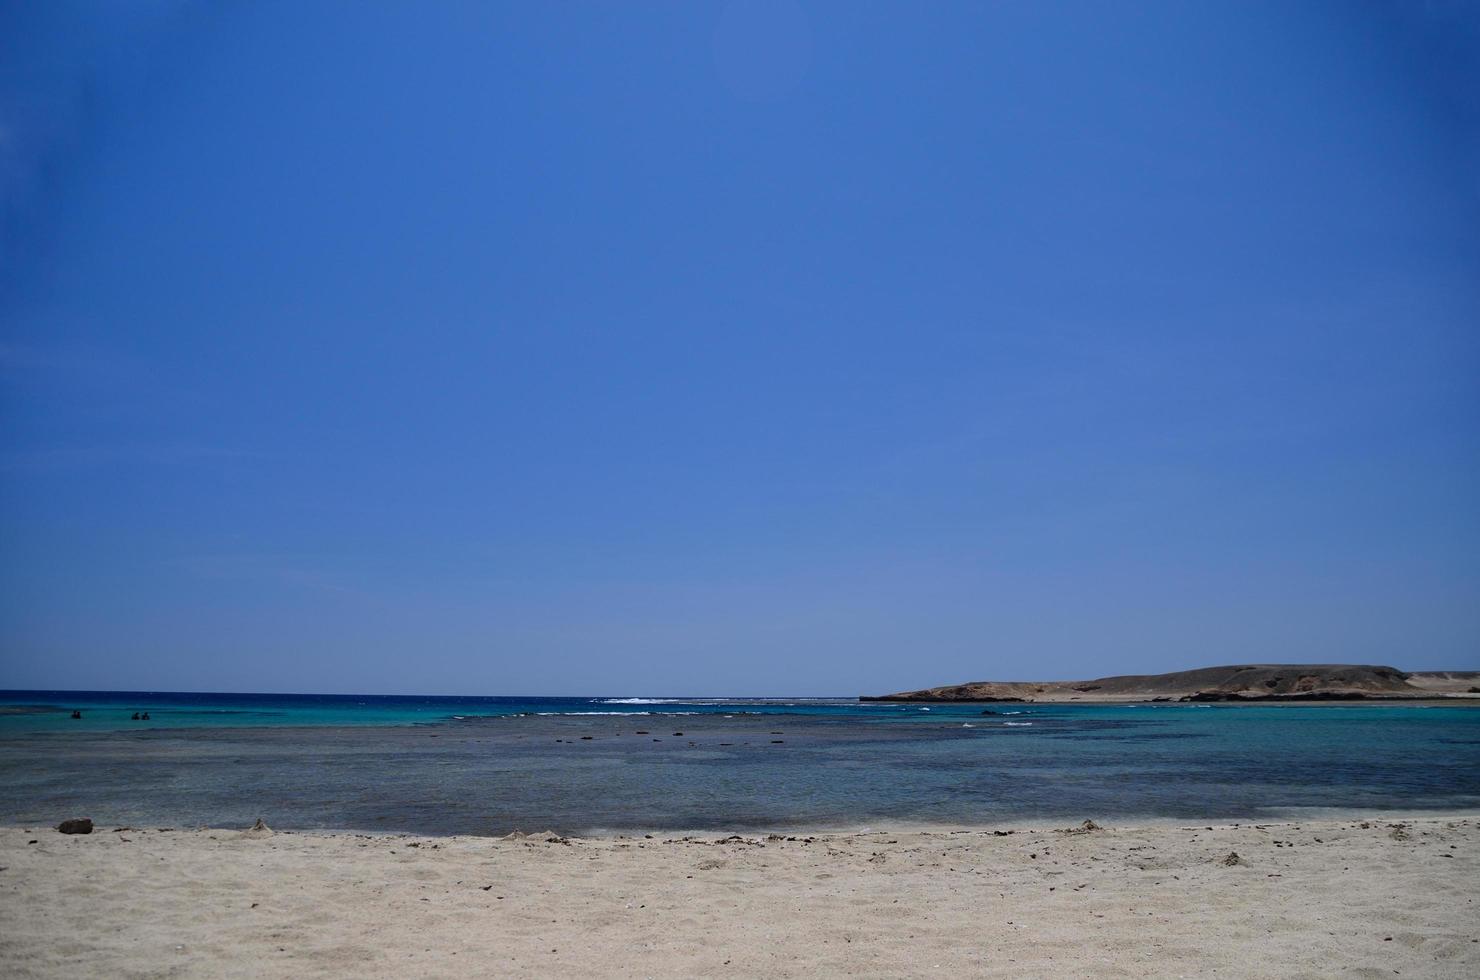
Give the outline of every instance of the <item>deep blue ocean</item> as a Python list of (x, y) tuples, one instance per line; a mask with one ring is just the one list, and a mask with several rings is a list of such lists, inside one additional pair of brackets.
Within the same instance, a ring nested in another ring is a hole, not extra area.
[(484, 834), (551, 828), (564, 833), (883, 827), (926, 824), (974, 826), (1030, 821), (1259, 820), (1301, 815), (1480, 811), (1480, 707), (1421, 704), (1306, 705), (1078, 704), (915, 705), (812, 699), (485, 698), (0, 691), (0, 824), (49, 824), (69, 816), (89, 816), (103, 825), (239, 826), (261, 816), (275, 827)]

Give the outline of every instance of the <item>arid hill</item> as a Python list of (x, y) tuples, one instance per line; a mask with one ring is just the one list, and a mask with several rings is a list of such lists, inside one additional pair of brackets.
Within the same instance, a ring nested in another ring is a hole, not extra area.
[(1480, 671), (1427, 671), (1409, 673), (1409, 683), (1434, 693), (1457, 693), (1480, 694)]
[(1119, 675), (1083, 681), (1021, 682), (980, 681), (860, 699), (867, 701), (1114, 701), (1157, 700), (1222, 701), (1283, 701), (1455, 697), (1480, 693), (1480, 674), (1468, 672), (1408, 673), (1386, 665), (1307, 664), (1252, 664), (1211, 667), (1153, 675)]

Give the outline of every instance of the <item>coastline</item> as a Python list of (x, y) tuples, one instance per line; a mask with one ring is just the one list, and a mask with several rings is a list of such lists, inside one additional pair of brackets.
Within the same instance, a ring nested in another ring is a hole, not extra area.
[(1117, 705), (1291, 707), (1305, 708), (1375, 706), (1456, 707), (1480, 707), (1480, 695), (1466, 693), (1453, 695), (1337, 697), (1304, 698), (1275, 696), (1196, 700), (1190, 698), (1148, 697), (1065, 697), (1054, 695), (1044, 695), (1033, 698), (933, 698), (889, 695), (881, 696), (859, 696), (859, 702), (866, 704), (911, 705), (944, 705), (1012, 708), (1016, 706), (1113, 706)]
[(878, 695), (860, 696), (863, 701), (904, 702), (1020, 703), (1109, 702), (1125, 700), (1186, 703), (1247, 703), (1356, 702), (1419, 699), (1480, 698), (1480, 671), (1462, 670), (1405, 671), (1389, 665), (1325, 663), (1247, 663), (1193, 668), (1157, 674), (1123, 674), (1078, 681), (1023, 681), (981, 680)]
[(91, 836), (66, 836), (48, 828), (0, 828), (0, 960), (14, 977), (93, 975), (290, 976), (574, 975), (581, 976), (806, 975), (820, 972), (899, 976), (939, 975), (1252, 976), (1473, 976), (1480, 971), (1480, 814), (1225, 824), (1176, 823), (1093, 829), (1035, 826), (816, 834), (485, 838), (317, 832), (252, 835), (240, 830), (97, 829)]

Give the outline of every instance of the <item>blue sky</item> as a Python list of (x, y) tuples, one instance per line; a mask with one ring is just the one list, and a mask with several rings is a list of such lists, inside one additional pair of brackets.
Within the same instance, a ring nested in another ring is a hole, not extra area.
[(6, 5), (0, 38), (0, 687), (439, 693), (853, 694), (980, 678), (1078, 677), (1245, 661), (1360, 661), (1415, 667), (1480, 664), (1480, 15), (1466, 3), (994, 4), (103, 4)]

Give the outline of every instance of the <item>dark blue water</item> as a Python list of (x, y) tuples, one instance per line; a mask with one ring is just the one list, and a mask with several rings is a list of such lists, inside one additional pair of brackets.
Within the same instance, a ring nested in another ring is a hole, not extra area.
[[(1480, 708), (1387, 704), (1343, 706), (862, 704), (847, 699), (703, 700), (584, 698), (462, 698), (10, 692), (0, 694), (0, 822), (28, 824), (85, 814), (104, 824), (241, 826), (260, 816), (283, 828), (347, 828), (435, 833), (489, 833), (550, 828), (565, 832), (851, 827), (908, 824), (980, 825), (1032, 820), (1259, 819), (1301, 814), (1480, 810)], [(149, 711), (149, 722), (131, 721), (133, 711)]]

